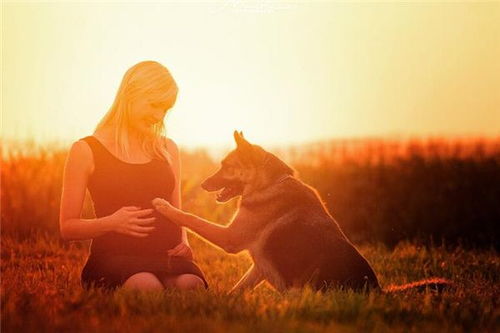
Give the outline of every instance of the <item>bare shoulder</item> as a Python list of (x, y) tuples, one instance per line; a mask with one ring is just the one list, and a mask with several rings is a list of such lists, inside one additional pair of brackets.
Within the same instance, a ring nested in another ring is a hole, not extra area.
[(179, 149), (175, 141), (171, 138), (169, 138), (162, 136), (162, 139), (165, 141), (167, 149), (172, 156), (178, 156), (179, 152)]
[(80, 166), (80, 168), (90, 173), (93, 172), (94, 165), (93, 158), (93, 154), (91, 149), (87, 142), (81, 139), (72, 143), (69, 152), (68, 158), (68, 162), (76, 166)]

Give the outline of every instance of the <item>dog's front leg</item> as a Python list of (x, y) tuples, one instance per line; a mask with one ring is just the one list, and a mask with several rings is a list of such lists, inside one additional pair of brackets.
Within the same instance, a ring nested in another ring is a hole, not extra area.
[(233, 246), (233, 236), (230, 227), (218, 225), (207, 220), (197, 216), (189, 213), (185, 213), (182, 217), (182, 224), (189, 229), (202, 237), (216, 246), (221, 248), (225, 251), (229, 253), (236, 253), (235, 246)]
[(258, 284), (264, 280), (263, 276), (259, 269), (257, 268), (255, 264), (253, 264), (250, 268), (236, 284), (229, 292), (229, 294), (246, 289), (251, 289), (255, 288)]
[(163, 199), (158, 198), (153, 200), (153, 204), (157, 210), (178, 225), (186, 227), (221, 249), (229, 253), (235, 253), (242, 250), (234, 244), (241, 244), (236, 238), (236, 234), (231, 226), (222, 226), (214, 223), (195, 215), (176, 208), (171, 205)]

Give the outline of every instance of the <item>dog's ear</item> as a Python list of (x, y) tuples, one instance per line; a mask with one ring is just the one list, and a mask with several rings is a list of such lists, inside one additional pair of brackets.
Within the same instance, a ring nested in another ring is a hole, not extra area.
[(241, 134), (236, 130), (234, 130), (233, 135), (234, 138), (236, 143), (237, 143), (238, 146), (240, 139), (241, 141)]
[(235, 140), (238, 146), (240, 143), (240, 142), (244, 141), (244, 139), (242, 131), (240, 131), (234, 130), (234, 131), (233, 135)]
[(234, 133), (234, 138), (237, 145), (237, 149), (246, 150), (251, 150), (252, 148), (251, 144), (243, 137), (243, 133), (241, 131), (239, 132), (235, 130)]
[(246, 163), (254, 163), (254, 156), (253, 152), (254, 150), (252, 144), (247, 141), (243, 136), (243, 134), (240, 130), (240, 132), (234, 131), (234, 136), (237, 146), (236, 150), (240, 152), (239, 156), (245, 164)]

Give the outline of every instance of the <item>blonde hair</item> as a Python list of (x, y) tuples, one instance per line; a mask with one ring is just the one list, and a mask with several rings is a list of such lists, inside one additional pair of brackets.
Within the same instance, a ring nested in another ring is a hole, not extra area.
[[(130, 107), (131, 102), (138, 99), (147, 99), (150, 103), (164, 105), (165, 109), (170, 109), (175, 103), (177, 97), (178, 89), (177, 84), (166, 67), (155, 61), (142, 61), (129, 68), (124, 75), (113, 103), (111, 107), (95, 128), (94, 133), (99, 130), (112, 125), (114, 130), (114, 142), (119, 151), (125, 156), (130, 157), (129, 149)], [(167, 150), (166, 143), (162, 138), (165, 134), (165, 128), (163, 120), (151, 126), (149, 130), (140, 133), (140, 140), (143, 151), (153, 157), (173, 163), (171, 157)], [(165, 102), (170, 100), (173, 95), (173, 102), (168, 104)]]

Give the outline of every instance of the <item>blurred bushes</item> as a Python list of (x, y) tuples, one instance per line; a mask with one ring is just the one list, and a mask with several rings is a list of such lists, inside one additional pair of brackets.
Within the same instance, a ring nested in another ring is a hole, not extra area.
[[(500, 139), (447, 140), (442, 139), (399, 141), (367, 140), (340, 140), (279, 149), (263, 147), (274, 153), (297, 170), (302, 180), (317, 189), (330, 212), (351, 239), (356, 242), (368, 241), (372, 242), (381, 241), (390, 246), (404, 239), (417, 240), (424, 242), (455, 244), (478, 247), (498, 247), (498, 224), (500, 220)], [(67, 151), (63, 148), (22, 146), (9, 149), (9, 154), (2, 154), (1, 179), (1, 223), (2, 233), (15, 234), (22, 239), (35, 231), (43, 231), (58, 237), (58, 221), (63, 169)], [(215, 195), (201, 190), (200, 182), (218, 169), (219, 161), (213, 161), (204, 150), (186, 151), (181, 147), (182, 171), (183, 209), (219, 223), (226, 224), (234, 213), (237, 201), (233, 199), (224, 205), (215, 203)], [(82, 218), (94, 218), (91, 200), (87, 192)]]
[(494, 246), (498, 249), (498, 225), (500, 221), (500, 140), (453, 140), (436, 139), (424, 141), (394, 142), (379, 140), (322, 144), (319, 149), (311, 149), (295, 160), (293, 164), (303, 180), (316, 188), (334, 217), (353, 241), (381, 241), (391, 246), (406, 238), (427, 243), (445, 243), (484, 247)]

